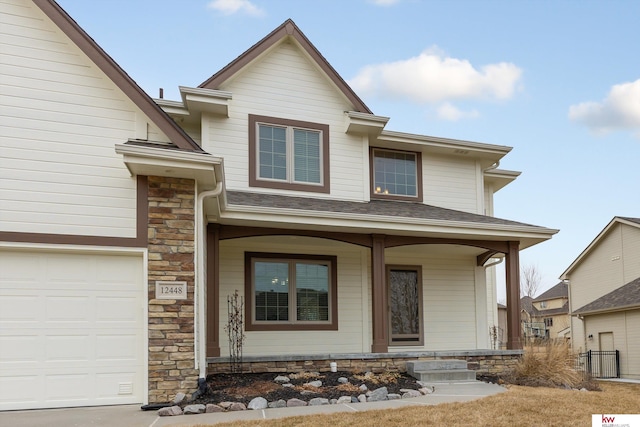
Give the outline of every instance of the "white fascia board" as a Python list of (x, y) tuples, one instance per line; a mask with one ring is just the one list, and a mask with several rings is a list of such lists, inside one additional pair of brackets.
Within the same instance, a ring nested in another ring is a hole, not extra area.
[(347, 124), (345, 133), (362, 134), (366, 134), (376, 136), (380, 135), (388, 121), (389, 121), (389, 117), (378, 116), (371, 114), (353, 111), (346, 111), (346, 118)]
[(132, 175), (151, 175), (194, 179), (206, 187), (213, 185), (223, 180), (223, 159), (207, 154), (188, 152), (176, 150), (123, 144), (116, 144), (115, 149), (117, 154), (122, 155), (125, 163)]
[(491, 169), (483, 172), (485, 182), (492, 183), (494, 184), (494, 193), (501, 189), (512, 182), (522, 174), (518, 171), (505, 170), (501, 169)]
[(228, 117), (229, 106), (229, 102), (232, 98), (232, 92), (200, 88), (193, 88), (181, 86), (179, 88), (183, 102), (183, 103), (189, 111), (199, 113), (206, 112), (226, 116)]
[(538, 242), (549, 239), (560, 230), (536, 227), (496, 224), (487, 224), (441, 220), (427, 220), (415, 218), (385, 217), (383, 221), (379, 216), (336, 212), (325, 212), (303, 211), (283, 208), (273, 209), (267, 209), (263, 207), (228, 205), (222, 215), (222, 219), (229, 220), (287, 224), (290, 229), (296, 225), (331, 227), (338, 229), (364, 230), (393, 232), (397, 234), (430, 235), (438, 234), (442, 237), (461, 238), (481, 238), (489, 240), (501, 240), (508, 239)]
[(405, 133), (385, 130), (381, 134), (378, 138), (380, 141), (419, 145), (428, 147), (443, 148), (480, 153), (501, 158), (511, 151), (512, 147), (461, 140), (438, 137)]

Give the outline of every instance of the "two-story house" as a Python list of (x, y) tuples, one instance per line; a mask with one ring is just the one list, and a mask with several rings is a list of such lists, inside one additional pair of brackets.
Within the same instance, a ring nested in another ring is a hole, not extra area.
[[(414, 358), (449, 358), (518, 357), (521, 346), (519, 298), (519, 251), (548, 239), (558, 231), (493, 217), (493, 193), (515, 180), (519, 173), (497, 168), (511, 147), (385, 130), (388, 119), (374, 114), (290, 19), (199, 86), (180, 88), (181, 100), (152, 99), (52, 0), (10, 0), (1, 4), (2, 96), (0, 219), (0, 409), (9, 409), (168, 401), (177, 391), (193, 392), (201, 378), (228, 365), (227, 297), (237, 291), (244, 299), (244, 359), (247, 369), (328, 369), (331, 360), (344, 369), (395, 368)], [(489, 327), (497, 323), (493, 264), (501, 258), (505, 262), (510, 351), (490, 350)]]
[(548, 339), (568, 339), (570, 335), (569, 318), (568, 285), (566, 282), (562, 281), (557, 284), (533, 299), (532, 304), (536, 309), (539, 319), (544, 325), (544, 337)]
[(571, 313), (571, 329), (573, 350), (577, 352), (598, 351), (619, 351), (619, 375), (624, 378), (640, 379), (640, 299), (640, 218), (614, 217), (606, 226), (564, 272), (561, 278), (569, 280), (569, 298)]

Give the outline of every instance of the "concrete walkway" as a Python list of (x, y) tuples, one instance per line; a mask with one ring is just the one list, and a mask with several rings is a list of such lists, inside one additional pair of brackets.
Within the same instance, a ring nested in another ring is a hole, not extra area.
[(501, 386), (479, 382), (467, 383), (436, 383), (434, 394), (408, 399), (350, 404), (280, 408), (234, 412), (175, 416), (177, 417), (158, 417), (155, 411), (141, 411), (139, 405), (114, 406), (0, 412), (0, 426), (27, 427), (59, 426), (73, 427), (156, 427), (206, 425), (241, 420), (266, 420), (297, 416), (346, 412), (359, 412), (373, 410), (389, 410), (418, 405), (436, 405), (441, 403), (469, 401), (500, 393), (507, 390)]

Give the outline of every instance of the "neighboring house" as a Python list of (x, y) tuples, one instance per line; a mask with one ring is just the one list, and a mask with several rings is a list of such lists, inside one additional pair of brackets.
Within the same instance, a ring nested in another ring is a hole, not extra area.
[(537, 316), (537, 320), (544, 324), (544, 337), (550, 339), (568, 339), (570, 335), (569, 332), (569, 321), (568, 284), (565, 282), (560, 282), (531, 301), (532, 306), (536, 309)]
[(574, 350), (580, 352), (591, 350), (609, 351), (617, 349), (620, 353), (620, 373), (623, 378), (640, 379), (640, 299), (640, 218), (615, 217), (609, 223), (567, 269), (560, 278), (569, 281), (569, 297), (571, 313), (571, 331)]
[[(569, 326), (568, 284), (565, 282), (561, 282), (556, 285), (535, 298), (524, 296), (520, 299), (520, 304), (522, 328), (523, 337), (525, 341), (532, 339), (570, 339)], [(506, 307), (502, 306), (498, 303), (498, 316), (501, 321), (501, 311), (505, 312), (502, 316), (506, 316)], [(506, 318), (504, 322), (506, 328)], [(502, 329), (502, 323), (499, 323)]]
[(545, 324), (540, 320), (540, 316), (537, 309), (533, 304), (533, 298), (525, 295), (520, 300), (520, 305), (523, 337), (525, 341), (529, 341), (533, 339), (538, 339), (545, 338)]
[(385, 130), (388, 118), (374, 115), (290, 19), (197, 88), (181, 87), (181, 101), (153, 100), (52, 0), (7, 0), (0, 5), (2, 51), (0, 161), (0, 409), (14, 409), (169, 401), (179, 390), (191, 394), (207, 373), (228, 367), (227, 297), (238, 290), (246, 305), (244, 356), (253, 369), (292, 369), (338, 361), (340, 367), (395, 366), (393, 361), (421, 357), (516, 357), (520, 352), (491, 352), (489, 330), (497, 321), (493, 264), (503, 256), (506, 271), (507, 321), (512, 332), (506, 339), (508, 349), (520, 350), (519, 251), (553, 237), (555, 230), (492, 217), (494, 193), (517, 178), (519, 173), (496, 168), (511, 147)]

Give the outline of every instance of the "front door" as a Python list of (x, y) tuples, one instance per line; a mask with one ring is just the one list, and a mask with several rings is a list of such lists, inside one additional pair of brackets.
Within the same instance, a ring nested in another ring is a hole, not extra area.
[(389, 317), (390, 345), (423, 345), (422, 287), (421, 268), (417, 266), (387, 266), (387, 277), (389, 301)]

